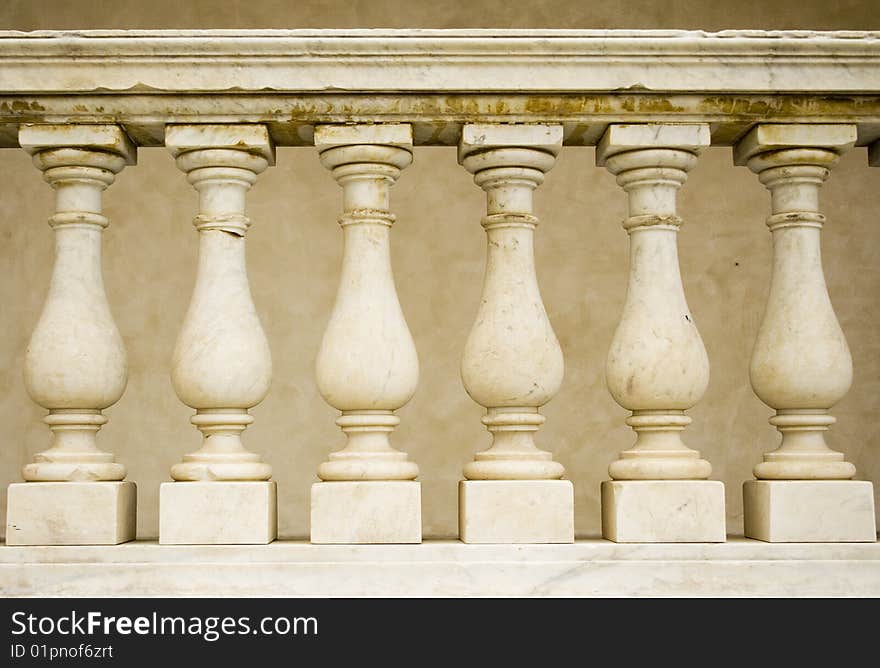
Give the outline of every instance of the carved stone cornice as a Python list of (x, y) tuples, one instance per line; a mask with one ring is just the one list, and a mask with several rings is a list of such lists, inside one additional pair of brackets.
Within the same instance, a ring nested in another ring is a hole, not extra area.
[(15, 146), (19, 123), (119, 123), (139, 146), (162, 145), (168, 123), (265, 123), (277, 145), (311, 145), (316, 123), (392, 122), (412, 124), (414, 145), (456, 145), (463, 122), (563, 124), (566, 145), (595, 145), (610, 123), (667, 122), (710, 123), (713, 145), (733, 145), (755, 122), (853, 122), (859, 125), (858, 146), (880, 140), (880, 32), (743, 31), (485, 30), (53, 31), (0, 31), (0, 146)]

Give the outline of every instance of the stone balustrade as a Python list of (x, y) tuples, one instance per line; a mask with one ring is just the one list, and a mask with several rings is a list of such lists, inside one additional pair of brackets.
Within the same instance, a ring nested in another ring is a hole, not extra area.
[(198, 194), (196, 282), (169, 369), (173, 387), (203, 437), (201, 448), (168, 465), (172, 480), (160, 488), (160, 544), (266, 544), (277, 538), (277, 490), (272, 467), (244, 444), (250, 413), (271, 391), (272, 355), (254, 305), (245, 265), (246, 192), (275, 161), (277, 145), (315, 151), (342, 191), (339, 221), (344, 251), (335, 302), (316, 356), (316, 386), (337, 417), (346, 442), (320, 465), (311, 493), (312, 543), (419, 543), (422, 539), (420, 469), (393, 435), (402, 409), (419, 387), (418, 349), (398, 299), (391, 265), (392, 185), (413, 160), (413, 146), (457, 146), (457, 160), (486, 194), (486, 212), (474, 211), (486, 234), (485, 273), (478, 311), (460, 358), (464, 390), (481, 407), (492, 442), (465, 465), (459, 483), (459, 536), (464, 543), (573, 543), (575, 485), (541, 437), (542, 409), (561, 390), (564, 357), (541, 296), (532, 245), (541, 228), (533, 194), (562, 153), (596, 146), (596, 165), (610, 171), (625, 194), (630, 255), (626, 298), (604, 371), (611, 397), (627, 411), (635, 442), (611, 463), (601, 489), (603, 537), (619, 543), (709, 543), (726, 541), (724, 486), (688, 435), (689, 415), (711, 384), (708, 354), (686, 299), (678, 258), (676, 194), (708, 146), (730, 146), (734, 165), (747, 166), (771, 193), (767, 222), (773, 250), (772, 279), (749, 370), (753, 392), (776, 413), (769, 419), (782, 438), (743, 484), (745, 535), (766, 542), (873, 542), (876, 538), (873, 487), (846, 458), (847, 443), (830, 450), (824, 434), (836, 422), (830, 411), (853, 383), (852, 358), (826, 288), (821, 259), (820, 187), (843, 152), (866, 146), (867, 165), (880, 166), (880, 33), (619, 31), (303, 31), (0, 33), (0, 147), (25, 149), (55, 192), (55, 264), (42, 312), (24, 357), (26, 391), (45, 411), (52, 440), (9, 488), (6, 545), (115, 545), (135, 538), (136, 492), (123, 464), (95, 443), (106, 409), (138, 410), (125, 400), (126, 353), (105, 296), (102, 274), (102, 194), (126, 165), (135, 171), (138, 147), (165, 146)]

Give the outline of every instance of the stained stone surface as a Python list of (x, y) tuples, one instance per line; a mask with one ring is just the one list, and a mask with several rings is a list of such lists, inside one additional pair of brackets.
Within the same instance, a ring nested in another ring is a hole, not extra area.
[[(33, 101), (26, 118), (80, 121), (126, 117), (125, 131), (139, 146), (161, 146), (166, 118), (156, 115), (156, 103), (186, 119), (266, 120), (279, 144), (278, 166), (266, 171), (248, 198), (254, 225), (248, 236), (251, 289), (280, 372), (245, 441), (277, 469), (281, 534), (306, 538), (309, 530), (309, 489), (315, 470), (341, 436), (313, 382), (315, 358), (340, 276), (339, 188), (319, 164), (310, 131), (314, 118), (346, 123), (346, 107), (373, 121), (414, 119), (415, 160), (395, 187), (392, 256), (400, 299), (424, 363), (418, 387), (393, 441), (422, 467), (425, 535), (457, 536), (457, 479), (484, 437), (480, 408), (463, 392), (458, 373), (462, 349), (478, 307), (485, 257), (485, 235), (476, 222), (485, 197), (455, 160), (462, 121), (474, 117), (549, 123), (565, 108), (565, 144), (557, 164), (535, 195), (541, 218), (535, 257), (542, 296), (567, 361), (564, 383), (548, 407), (537, 445), (552, 451), (576, 485), (576, 533), (591, 536), (599, 533), (599, 490), (606, 464), (632, 442), (624, 414), (605, 389), (601, 368), (624, 302), (627, 264), (623, 197), (611, 174), (595, 167), (592, 148), (610, 121), (685, 120), (711, 123), (713, 142), (679, 194), (681, 271), (689, 304), (709, 353), (713, 376), (706, 395), (693, 411), (685, 442), (698, 449), (727, 487), (728, 527), (741, 532), (743, 479), (780, 438), (766, 423), (769, 412), (748, 386), (747, 369), (769, 286), (771, 238), (765, 226), (770, 196), (749, 169), (732, 167), (730, 147), (755, 121), (829, 123), (842, 118), (861, 124), (859, 145), (844, 155), (822, 192), (822, 210), (828, 217), (821, 249), (829, 292), (854, 357), (854, 386), (834, 409), (838, 422), (829, 433), (829, 446), (845, 453), (863, 479), (880, 481), (880, 461), (872, 444), (878, 394), (871, 379), (879, 377), (877, 292), (880, 288), (880, 228), (875, 223), (880, 194), (862, 142), (873, 143), (877, 105), (851, 96), (821, 95), (805, 91), (865, 90), (876, 81), (876, 39), (820, 36), (760, 37), (754, 32), (704, 40), (699, 33), (637, 38), (674, 52), (683, 47), (742, 48), (740, 55), (700, 70), (700, 77), (716, 78), (720, 93), (663, 94), (658, 79), (695, 75), (695, 69), (675, 63), (649, 82), (644, 67), (619, 66), (614, 90), (562, 97), (554, 93), (485, 95), (484, 81), (474, 81), (474, 97), (436, 95), (442, 81), (420, 77), (426, 96), (332, 90), (309, 96), (273, 93), (256, 80), (256, 93), (232, 89), (242, 81), (220, 75), (221, 95), (131, 93), (144, 74), (175, 81), (160, 59), (148, 61), (151, 72), (128, 70), (134, 62), (104, 43), (102, 60), (87, 65), (120, 73), (119, 95), (17, 94), (18, 102)], [(168, 383), (168, 358), (193, 289), (197, 240), (189, 222), (197, 211), (194, 193), (165, 150), (140, 150), (138, 168), (125, 169), (104, 196), (108, 227), (103, 260), (108, 298), (131, 361), (129, 389), (98, 438), (102, 448), (116, 454), (140, 489), (139, 535), (157, 537), (159, 484), (183, 451), (176, 444), (196, 441), (189, 410), (175, 399)], [(31, 401), (20, 381), (25, 348), (46, 292), (52, 263), (52, 232), (44, 223), (53, 197), (24, 150), (2, 150), (5, 276), (0, 297), (9, 316), (0, 336), (0, 417), (9, 430), (9, 447), (0, 452), (1, 485), (20, 480), (21, 465), (46, 446), (43, 411)], [(19, 45), (31, 63), (59, 78), (75, 74), (85, 85), (102, 86), (109, 82), (83, 76), (84, 63), (64, 63), (62, 39), (46, 37)], [(772, 58), (773, 68), (785, 68), (800, 92), (775, 97), (777, 79), (748, 53), (784, 45), (793, 59)], [(4, 146), (18, 146), (12, 95), (0, 134)], [(45, 12), (42, 27), (58, 27), (57, 14), (19, 3), (0, 12)], [(320, 73), (292, 62), (297, 76), (327, 83)], [(56, 83), (38, 73), (22, 83), (55, 89)], [(56, 55), (42, 61), (32, 44), (54, 44)], [(823, 49), (841, 56), (821, 61), (818, 72), (808, 66)], [(566, 58), (544, 60), (561, 73), (572, 72)], [(539, 60), (529, 37), (511, 39)], [(492, 81), (518, 90), (522, 83), (513, 76)], [(238, 42), (229, 49), (251, 63), (263, 61), (258, 55), (243, 56)], [(477, 51), (496, 39), (475, 38), (467, 48)], [(631, 9), (623, 24), (647, 26)], [(858, 23), (867, 27), (873, 20), (866, 6)], [(129, 2), (127, 17), (146, 16)], [(757, 78), (770, 92), (753, 94)], [(537, 84), (552, 88), (559, 83), (538, 77)], [(748, 77), (734, 62), (749, 61)], [(701, 12), (687, 18), (703, 27)], [(379, 85), (375, 79), (359, 78), (361, 85)], [(11, 18), (3, 25), (25, 27)], [(583, 88), (585, 77), (571, 76)]]

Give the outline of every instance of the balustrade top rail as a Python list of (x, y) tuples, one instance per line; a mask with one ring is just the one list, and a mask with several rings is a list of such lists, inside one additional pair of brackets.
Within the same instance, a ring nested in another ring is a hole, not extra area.
[(731, 145), (756, 122), (857, 122), (860, 146), (880, 139), (880, 32), (742, 31), (477, 30), (392, 30), (0, 31), (0, 146), (15, 147), (20, 123), (120, 123), (139, 146), (162, 145), (165, 123), (264, 122), (278, 145), (311, 145), (315, 123), (406, 122), (413, 124), (415, 144), (456, 145), (463, 122), (562, 123), (567, 145), (595, 145), (610, 122), (709, 122), (714, 144)]
[(115, 544), (135, 539), (137, 493), (124, 464), (99, 448), (95, 434), (109, 419), (102, 412), (122, 398), (127, 381), (126, 345), (112, 317), (101, 274), (103, 193), (142, 147), (164, 144), (198, 195), (199, 247), (195, 288), (172, 355), (171, 381), (179, 400), (195, 411), (190, 422), (204, 435), (200, 447), (174, 464), (159, 491), (160, 544), (266, 544), (277, 536), (277, 495), (272, 466), (240, 439), (271, 386), (271, 352), (251, 295), (245, 264), (246, 192), (274, 161), (274, 145), (311, 145), (342, 190), (343, 257), (337, 297), (315, 358), (316, 389), (337, 415), (346, 444), (321, 463), (311, 490), (310, 541), (321, 544), (418, 543), (422, 540), (420, 468), (389, 439), (419, 384), (418, 351), (398, 300), (391, 265), (391, 186), (413, 160), (412, 144), (458, 145), (458, 161), (485, 193), (486, 269), (477, 313), (461, 354), (461, 380), (469, 396), (482, 407), (491, 445), (463, 467), (459, 488), (459, 536), (464, 543), (573, 543), (575, 489), (562, 464), (534, 440), (546, 418), (539, 411), (562, 389), (564, 355), (541, 298), (534, 262), (535, 194), (565, 144), (596, 144), (596, 157), (626, 193), (630, 259), (625, 301), (603, 373), (612, 398), (627, 411), (636, 442), (611, 463), (601, 488), (602, 536), (616, 542), (725, 542), (725, 483), (710, 479), (713, 465), (680, 438), (709, 383), (709, 358), (686, 301), (677, 254), (677, 193), (706, 146), (734, 143), (734, 163), (747, 166), (771, 193), (767, 224), (773, 237), (773, 266), (766, 308), (752, 352), (748, 378), (782, 438), (742, 485), (744, 534), (769, 542), (873, 542), (876, 535), (873, 485), (823, 439), (853, 379), (852, 355), (831, 304), (821, 264), (819, 189), (845, 150), (869, 143), (869, 162), (880, 167), (880, 33), (747, 32), (383, 31), (118, 32), (0, 33), (0, 144), (24, 148), (55, 193), (55, 263), (45, 304), (24, 355), (24, 382), (31, 399), (48, 411), (49, 447), (21, 469), (24, 482), (9, 485), (6, 541), (12, 545)]

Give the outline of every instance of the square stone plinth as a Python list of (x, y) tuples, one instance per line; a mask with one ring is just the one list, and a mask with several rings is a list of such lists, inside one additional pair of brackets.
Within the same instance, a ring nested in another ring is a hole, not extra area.
[(11, 484), (8, 489), (6, 545), (113, 545), (134, 540), (136, 533), (136, 513), (137, 499), (136, 484), (132, 482), (29, 482)]
[(173, 482), (160, 484), (160, 505), (159, 544), (267, 544), (275, 540), (277, 533), (277, 487), (275, 481), (209, 481), (205, 482)]
[(601, 483), (602, 530), (604, 538), (619, 543), (657, 543), (726, 542), (725, 496), (723, 482), (703, 480), (609, 481)]
[(574, 496), (572, 483), (567, 480), (468, 480), (459, 482), (459, 539), (466, 543), (572, 543), (574, 539)]
[(311, 520), (310, 541), (315, 544), (357, 544), (422, 543), (421, 512), (421, 484), (414, 481), (334, 481), (313, 484), (311, 490)]
[(875, 542), (876, 536), (873, 485), (868, 481), (839, 480), (835, 481), (817, 481), (805, 480), (787, 481), (752, 480), (743, 483), (744, 531), (746, 537), (769, 542)]

